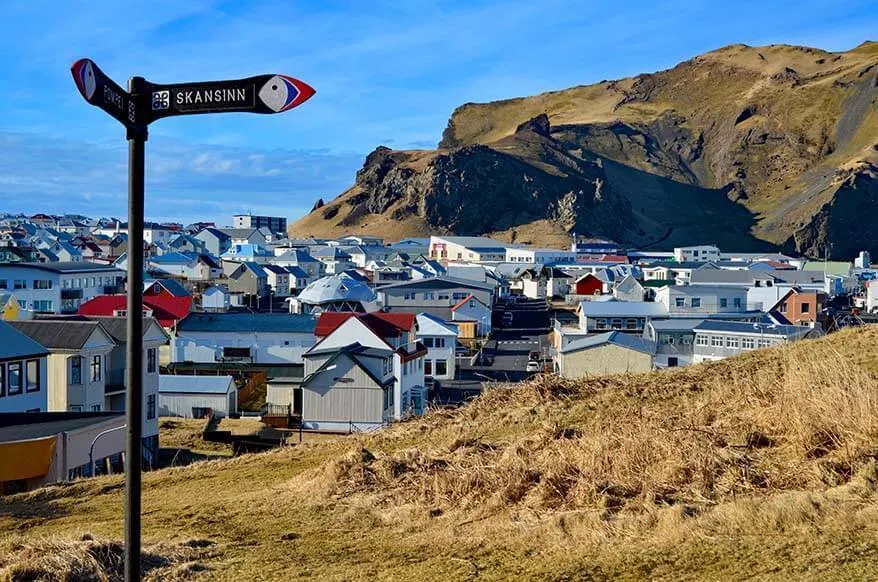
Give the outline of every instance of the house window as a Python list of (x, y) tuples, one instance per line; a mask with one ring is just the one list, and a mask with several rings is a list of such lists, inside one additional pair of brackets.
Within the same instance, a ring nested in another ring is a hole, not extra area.
[(425, 376), (432, 376), (433, 372), (433, 361), (431, 360), (425, 360), (424, 363), (424, 372)]
[(384, 409), (392, 409), (394, 405), (394, 392), (392, 387), (389, 388), (384, 391)]
[(20, 394), (22, 393), (22, 362), (13, 362), (8, 364), (7, 382), (8, 380), (8, 393), (10, 396)]
[(737, 297), (733, 298), (733, 306), (736, 308), (740, 308), (741, 306), (741, 299), (740, 297)]
[(151, 374), (156, 372), (156, 348), (148, 348), (147, 351), (147, 373)]
[(92, 411), (95, 412), (100, 412), (101, 410), (101, 405), (97, 404), (99, 405), (93, 405), (92, 407)]
[(802, 314), (809, 313), (810, 311), (810, 304), (805, 302), (801, 304), (801, 312)]
[(727, 298), (720, 298), (720, 307), (722, 308), (726, 308), (727, 306)]
[(412, 300), (412, 301), (416, 299), (416, 293), (412, 292), (406, 292), (403, 296), (404, 301), (405, 300)]
[(423, 362), (424, 362), (423, 358), (418, 358), (417, 363), (417, 367), (420, 372), (423, 368)]
[(4, 397), (6, 394), (6, 366), (0, 362), (0, 397)]
[(42, 290), (48, 290), (52, 289), (52, 280), (33, 280), (33, 289)]
[(424, 295), (424, 300), (435, 300), (435, 293), (433, 292), (425, 292)]
[(53, 311), (53, 302), (50, 300), (36, 300), (32, 302), (32, 310), (39, 312), (49, 312)]
[(101, 379), (101, 355), (96, 355), (92, 357), (91, 368), (91, 382), (99, 382)]
[(676, 357), (668, 357), (667, 361), (668, 363), (668, 367), (677, 367), (678, 365), (678, 358)]
[(147, 397), (146, 415), (146, 419), (149, 420), (155, 419), (156, 415), (156, 394), (148, 394)]
[(607, 319), (605, 318), (597, 318), (595, 323), (595, 327), (600, 330), (607, 329)]
[(3, 279), (0, 279), (0, 289), (6, 289), (8, 288), (7, 284), (7, 280)]
[(760, 339), (758, 343), (758, 347), (760, 348), (767, 347), (771, 345), (771, 341), (767, 339)]
[(445, 339), (443, 338), (435, 338), (434, 341), (435, 344), (434, 347), (439, 348), (444, 348), (445, 346)]
[(685, 298), (681, 297), (677, 297), (676, 299), (675, 297), (675, 306), (679, 308), (685, 307)]
[(243, 358), (250, 357), (250, 347), (223, 347), (223, 357), (232, 358)]
[(72, 412), (82, 412), (82, 406), (80, 405), (72, 405), (70, 406), (69, 407), (69, 411)]
[(70, 384), (77, 385), (82, 384), (82, 358), (78, 356), (74, 356), (70, 358)]
[(390, 358), (384, 358), (383, 361), (383, 374), (386, 375), (390, 373), (392, 368), (392, 359)]
[(696, 336), (696, 345), (699, 346), (708, 346), (709, 344), (708, 336), (700, 334)]
[(702, 307), (701, 306), (701, 298), (699, 297), (692, 297), (691, 300), (691, 307), (696, 308)]
[(18, 290), (27, 288), (26, 281), (24, 280), (14, 280), (14, 289)]
[(450, 299), (450, 298), (449, 294), (445, 293), (439, 293), (438, 295), (438, 299), (440, 300), (444, 300), (446, 301)]
[(427, 337), (422, 339), (424, 346), (430, 348), (434, 347), (434, 339), (430, 337)]
[(635, 319), (627, 319), (626, 322), (626, 329), (631, 330), (636, 330), (637, 328), (637, 320)]
[(471, 299), (469, 302), (469, 307), (471, 308), (475, 308), (476, 301), (474, 300), (476, 299)]
[(458, 292), (452, 294), (452, 299), (455, 301), (459, 301), (457, 302), (464, 300), (469, 295), (466, 293), (462, 293)]
[(692, 344), (692, 340), (693, 338), (689, 336), (683, 336), (682, 340), (682, 344), (687, 346)]
[(723, 337), (721, 336), (712, 336), (711, 339), (711, 346), (714, 347), (722, 347), (724, 342), (723, 341)]
[(40, 388), (40, 371), (39, 360), (28, 360), (26, 363), (26, 392), (38, 392)]
[(742, 349), (746, 350), (750, 350), (754, 349), (755, 345), (755, 342), (753, 338), (742, 338), (741, 343)]
[(729, 348), (737, 349), (739, 346), (739, 339), (736, 337), (726, 337), (726, 347)]
[(622, 329), (622, 319), (620, 318), (613, 318), (611, 321), (611, 325), (612, 329), (618, 330)]
[(447, 374), (447, 361), (443, 359), (444, 360), (436, 360), (436, 376), (443, 376)]

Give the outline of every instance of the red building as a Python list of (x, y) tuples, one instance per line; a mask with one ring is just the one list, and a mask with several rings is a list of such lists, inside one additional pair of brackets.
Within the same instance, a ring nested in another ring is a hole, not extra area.
[[(166, 279), (147, 282), (144, 291), (143, 300), (144, 310), (150, 312), (151, 316), (157, 319), (162, 327), (169, 329), (191, 312), (192, 296), (178, 281)], [(120, 316), (126, 314), (127, 306), (127, 296), (122, 293), (112, 295), (100, 295), (80, 305), (78, 313), (87, 316)]]
[(574, 285), (575, 293), (577, 295), (599, 295), (603, 294), (604, 283), (598, 278), (594, 274), (588, 273), (577, 279)]

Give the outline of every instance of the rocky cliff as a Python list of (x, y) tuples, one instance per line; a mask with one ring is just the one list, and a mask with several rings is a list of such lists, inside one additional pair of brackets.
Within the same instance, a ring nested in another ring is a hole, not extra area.
[(876, 211), (876, 166), (878, 162), (878, 43), (866, 43), (850, 51), (839, 53), (780, 45), (754, 48), (738, 44), (702, 55), (663, 72), (499, 102), (463, 105), (452, 114), (437, 151), (394, 151), (380, 147), (368, 156), (353, 188), (292, 226), (294, 234), (322, 236), (358, 229), (391, 237), (420, 234), (429, 231), (492, 235), (543, 244), (564, 243), (570, 231), (642, 246), (711, 242), (743, 249), (776, 247), (811, 255), (849, 256), (862, 248), (878, 254), (878, 231), (859, 224), (862, 215)]

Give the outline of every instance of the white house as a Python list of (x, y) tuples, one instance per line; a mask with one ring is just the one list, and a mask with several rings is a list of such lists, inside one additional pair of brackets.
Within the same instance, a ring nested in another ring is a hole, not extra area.
[(757, 311), (762, 309), (762, 304), (756, 305), (748, 304), (748, 296), (747, 289), (740, 287), (696, 285), (669, 285), (657, 289), (655, 295), (655, 302), (663, 305), (669, 314), (686, 313), (741, 313), (751, 310)]
[(229, 310), (231, 303), (231, 295), (227, 286), (223, 285), (213, 285), (204, 290), (202, 294), (202, 309), (207, 312), (225, 312)]
[(480, 263), (491, 262), (502, 262), (506, 261), (507, 248), (520, 246), (484, 237), (464, 236), (431, 236), (429, 246), (429, 258), (441, 261), (455, 261)]
[(425, 313), (416, 315), (417, 327), (417, 339), (428, 349), (424, 362), (424, 376), (436, 379), (455, 379), (456, 363), (455, 351), (458, 333), (456, 325), (447, 323), (436, 317)]
[(12, 263), (0, 264), (0, 291), (10, 291), (31, 311), (51, 313), (75, 313), (81, 304), (98, 295), (113, 293), (118, 293), (124, 277), (124, 272), (112, 266), (102, 265), (86, 262), (59, 262), (57, 263)]
[[(315, 333), (321, 339), (306, 353), (305, 380), (302, 385), (306, 393), (306, 405), (309, 376), (326, 367), (328, 361), (336, 352), (355, 344), (370, 350), (369, 355), (379, 359), (367, 365), (374, 366), (373, 373), (382, 385), (389, 381), (390, 392), (387, 396), (390, 415), (388, 420), (397, 420), (411, 414), (423, 414), (426, 404), (426, 389), (424, 383), (424, 359), (428, 350), (416, 339), (417, 324), (415, 314), (380, 312), (365, 314), (327, 312), (321, 315)], [(303, 413), (303, 419), (307, 418), (307, 408)], [(388, 380), (385, 373), (390, 373), (392, 377)]]
[(492, 327), (492, 311), (490, 307), (473, 295), (469, 295), (451, 308), (452, 316), (452, 321), (458, 325), (459, 333), (459, 337), (469, 339), (479, 337), (486, 337), (490, 334)]
[(8, 323), (0, 320), (0, 413), (9, 412), (48, 412), (48, 369), (47, 358), (50, 351)]
[(675, 260), (680, 263), (687, 262), (704, 262), (720, 260), (720, 252), (719, 248), (713, 245), (695, 245), (697, 246), (675, 247), (673, 252)]
[(233, 376), (191, 375), (159, 375), (159, 416), (191, 418), (205, 418), (210, 411), (219, 416), (226, 416), (237, 413), (237, 390)]
[(52, 320), (11, 321), (16, 329), (47, 349), (49, 353), (47, 365), (48, 411), (99, 412), (105, 409), (105, 394), (108, 370), (108, 357), (116, 343), (100, 324), (94, 321)]
[(575, 262), (577, 257), (577, 252), (554, 249), (541, 249), (525, 247), (519, 248), (506, 248), (505, 262), (512, 263), (526, 263), (536, 265), (550, 265), (558, 263), (571, 262)]
[(301, 364), (302, 354), (315, 343), (314, 333), (316, 322), (313, 316), (278, 313), (244, 313), (193, 313), (179, 323), (171, 341), (171, 361), (177, 363), (190, 362), (201, 363), (236, 362), (246, 364)]
[(289, 297), (291, 286), (290, 279), (290, 272), (284, 267), (271, 264), (266, 264), (262, 266), (267, 276), (268, 284), (271, 288), (275, 296), (280, 297)]

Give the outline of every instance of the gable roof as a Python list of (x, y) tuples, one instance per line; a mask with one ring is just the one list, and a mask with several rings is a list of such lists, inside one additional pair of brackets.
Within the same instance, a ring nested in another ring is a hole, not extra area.
[(662, 303), (654, 302), (609, 301), (584, 301), (580, 303), (580, 308), (583, 314), (587, 317), (622, 317), (631, 316), (635, 317), (640, 316), (667, 316), (668, 312), (666, 307)]
[(159, 285), (173, 297), (191, 297), (191, 295), (179, 281), (172, 279), (156, 279), (144, 283), (144, 292), (154, 285)]
[(474, 300), (480, 304), (487, 309), (487, 305), (472, 294), (470, 294), (466, 297), (460, 301), (451, 308), (452, 312), (456, 311), (460, 308), (467, 304), (470, 300)]
[[(369, 368), (360, 359), (360, 357), (386, 357), (387, 352), (383, 350), (379, 350), (363, 346), (357, 342), (348, 345), (332, 349), (333, 355), (316, 370), (304, 378), (301, 385), (304, 387), (312, 380), (322, 373), (326, 371), (342, 356), (347, 356), (352, 362), (356, 366), (372, 380), (376, 385), (381, 387), (393, 383), (393, 379), (383, 382), (371, 372)], [(319, 351), (308, 352), (312, 354), (320, 353)]]
[(48, 320), (30, 320), (9, 322), (15, 328), (46, 348), (64, 350), (76, 350), (81, 349), (96, 330), (107, 338), (110, 343), (115, 343), (111, 336), (96, 321)]
[(456, 337), (458, 335), (457, 326), (446, 322), (439, 318), (427, 313), (417, 313), (416, 318), (418, 328), (417, 335), (446, 336), (452, 336)]
[(0, 320), (0, 360), (4, 360), (27, 357), (37, 357), (46, 355), (50, 352), (45, 347), (12, 325), (4, 321)]
[(208, 227), (198, 232), (195, 236), (198, 237), (204, 233), (211, 235), (221, 241), (228, 240), (231, 238), (228, 234), (216, 228), (212, 227)]
[(234, 380), (232, 376), (219, 376), (199, 375), (195, 376), (185, 375), (171, 375), (159, 374), (159, 393), (219, 394), (226, 394), (235, 389)]
[(591, 333), (585, 337), (570, 342), (566, 347), (562, 348), (561, 353), (570, 353), (608, 344), (616, 345), (624, 348), (651, 355), (655, 353), (656, 347), (655, 343), (642, 337), (631, 334), (627, 334), (620, 331), (611, 331), (611, 332), (592, 335)]
[(195, 259), (187, 254), (175, 251), (149, 258), (148, 261), (155, 264), (191, 264)]
[(317, 337), (325, 337), (329, 335), (349, 319), (356, 318), (369, 328), (380, 338), (397, 337), (406, 332), (412, 331), (416, 326), (416, 315), (409, 313), (390, 313), (378, 312), (366, 314), (345, 312), (325, 312), (321, 314), (314, 332)]
[(410, 280), (381, 285), (377, 290), (406, 287), (430, 287), (435, 288), (442, 287), (446, 288), (463, 287), (488, 291), (495, 289), (494, 285), (473, 280), (463, 279), (444, 276), (415, 280)]
[[(192, 297), (188, 295), (184, 297), (175, 297), (164, 295), (144, 295), (143, 300), (144, 308), (151, 310), (154, 318), (159, 322), (161, 326), (167, 328), (190, 313), (192, 302)], [(117, 310), (127, 310), (127, 296), (122, 294), (99, 295), (81, 304), (77, 313), (86, 316), (112, 316)]]

